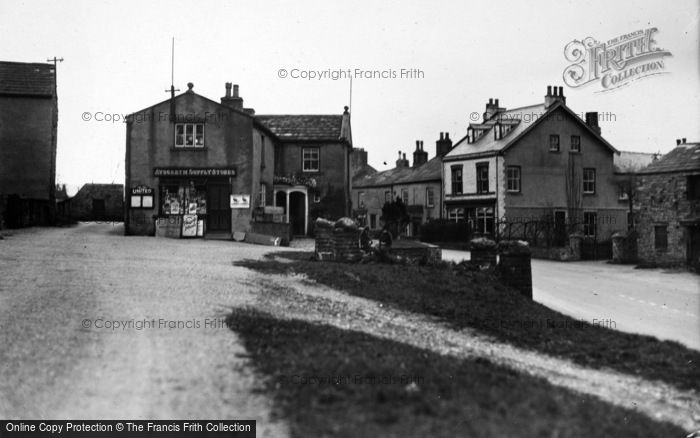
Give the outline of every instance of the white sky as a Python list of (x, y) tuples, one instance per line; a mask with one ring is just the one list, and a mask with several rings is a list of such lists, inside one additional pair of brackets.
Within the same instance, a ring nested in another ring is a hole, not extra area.
[(278, 78), (278, 69), (351, 69), (376, 70), (418, 68), (424, 72), (424, 79), (357, 79), (353, 81), (352, 122), (354, 145), (368, 150), (370, 163), (380, 170), (392, 167), (399, 149), (411, 155), (416, 140), (422, 139), (432, 158), (438, 133), (447, 130), (455, 141), (465, 135), (470, 112), (482, 113), (488, 97), (499, 98), (501, 105), (510, 108), (541, 102), (547, 85), (563, 85), (562, 73), (569, 63), (563, 55), (564, 46), (572, 40), (591, 36), (601, 42), (642, 28), (657, 27), (656, 44), (673, 54), (665, 59), (667, 74), (646, 78), (613, 92), (599, 93), (600, 85), (565, 90), (568, 105), (576, 112), (594, 111), (615, 113), (616, 121), (601, 123), (604, 136), (618, 149), (667, 153), (681, 136), (700, 141), (700, 107), (698, 1), (524, 1), (520, 2), (402, 1), (204, 1), (200, 2), (72, 1), (57, 2), (1, 0), (0, 11), (0, 61), (43, 62), (54, 55), (66, 59), (59, 66), (58, 182), (67, 183), (72, 192), (85, 182), (124, 182), (125, 124), (81, 120), (82, 112), (127, 114), (168, 98), (164, 90), (170, 86), (170, 37), (176, 38), (175, 85), (183, 91), (190, 81), (198, 93), (217, 101), (224, 93), (224, 82), (238, 83), (246, 105), (260, 114), (340, 114), (349, 100), (349, 81)]

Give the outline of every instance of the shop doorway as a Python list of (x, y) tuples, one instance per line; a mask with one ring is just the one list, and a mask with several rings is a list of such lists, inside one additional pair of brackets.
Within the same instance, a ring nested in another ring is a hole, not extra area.
[(305, 235), (306, 221), (306, 194), (299, 192), (293, 192), (289, 194), (289, 220), (292, 225), (292, 231), (294, 235)]
[(227, 184), (212, 184), (207, 186), (207, 214), (206, 229), (207, 233), (212, 232), (231, 232), (231, 226), (230, 191), (230, 186)]

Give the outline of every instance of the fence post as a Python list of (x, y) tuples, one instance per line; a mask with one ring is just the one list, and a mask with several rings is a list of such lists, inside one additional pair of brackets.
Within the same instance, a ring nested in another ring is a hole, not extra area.
[(503, 241), (498, 244), (498, 248), (499, 261), (497, 270), (502, 280), (505, 284), (514, 288), (531, 301), (532, 298), (531, 252), (528, 243), (524, 241), (514, 240), (509, 241)]

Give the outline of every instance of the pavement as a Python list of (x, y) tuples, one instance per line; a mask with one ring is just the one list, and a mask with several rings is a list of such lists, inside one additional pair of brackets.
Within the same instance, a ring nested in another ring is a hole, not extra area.
[[(538, 302), (567, 315), (609, 328), (632, 333), (651, 335), (663, 340), (677, 341), (693, 349), (700, 350), (700, 276), (687, 272), (656, 269), (636, 269), (632, 266), (610, 264), (604, 261), (563, 262), (532, 259), (533, 299)], [(470, 259), (469, 252), (443, 249), (443, 259), (457, 261)]]

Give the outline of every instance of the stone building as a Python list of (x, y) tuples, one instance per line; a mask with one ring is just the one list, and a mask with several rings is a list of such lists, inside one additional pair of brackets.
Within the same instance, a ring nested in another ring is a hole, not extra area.
[(637, 196), (640, 206), (637, 229), (639, 235), (637, 252), (641, 264), (658, 265), (676, 265), (687, 264), (700, 268), (700, 143), (687, 143), (686, 139), (678, 140), (675, 148), (639, 172)]
[(18, 227), (50, 224), (54, 222), (55, 214), (55, 191), (57, 120), (56, 72), (54, 64), (4, 62), (0, 62), (0, 227)]
[(72, 219), (82, 221), (122, 221), (124, 216), (124, 186), (121, 184), (99, 184), (89, 183), (83, 185), (77, 193), (70, 199), (68, 216)]
[(340, 217), (348, 212), (350, 181), (350, 155), (352, 144), (349, 113), (334, 115), (284, 115), (258, 116), (252, 108), (244, 108), (238, 85), (226, 84), (225, 96), (217, 102), (195, 93), (190, 82), (187, 91), (129, 116), (127, 123), (126, 162), (126, 197), (125, 233), (130, 234), (154, 234), (157, 224), (174, 229), (175, 234), (188, 230), (187, 236), (230, 239), (235, 232), (250, 232), (254, 223), (272, 217), (280, 217), (293, 228), (294, 234), (307, 234), (314, 213)]
[(453, 147), (448, 133), (440, 133), (440, 137), (436, 142), (435, 156), (431, 160), (421, 140), (416, 141), (416, 147), (413, 153), (413, 165), (409, 163), (405, 153), (399, 153), (395, 168), (381, 172), (366, 174), (359, 174), (353, 178), (352, 191), (354, 214), (360, 221), (373, 230), (381, 229), (383, 225), (381, 221), (382, 209), (385, 203), (400, 197), (407, 208), (410, 219), (410, 223), (405, 231), (405, 235), (411, 237), (417, 236), (421, 225), (432, 219), (442, 218), (442, 157)]
[(563, 246), (566, 242), (566, 236), (574, 225), (588, 237), (598, 240), (609, 239), (615, 231), (626, 229), (626, 207), (618, 201), (618, 188), (614, 178), (614, 156), (619, 152), (601, 136), (598, 113), (586, 113), (585, 121), (567, 106), (562, 87), (548, 86), (543, 102), (510, 110), (500, 106), (499, 99), (489, 99), (481, 123), (470, 123), (467, 133), (443, 159), (443, 188), (446, 217), (457, 222), (462, 222), (474, 232), (494, 235), (498, 223), (547, 222), (552, 223), (553, 233)]

